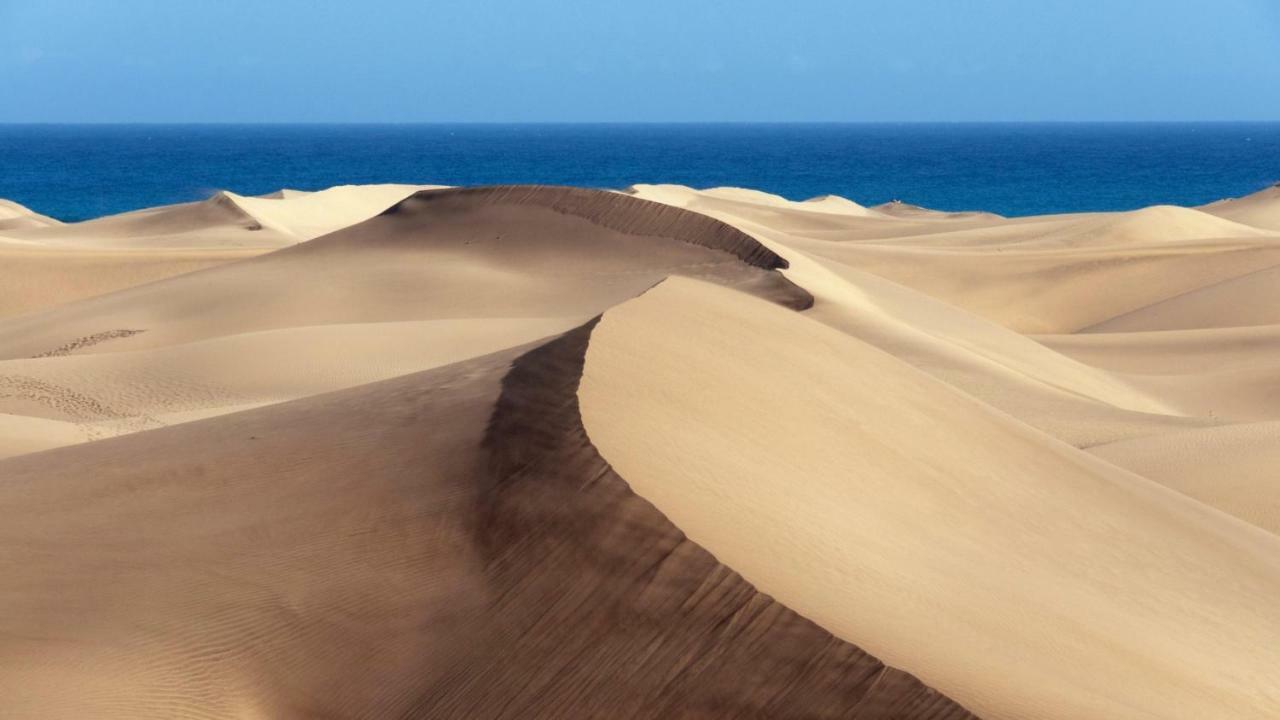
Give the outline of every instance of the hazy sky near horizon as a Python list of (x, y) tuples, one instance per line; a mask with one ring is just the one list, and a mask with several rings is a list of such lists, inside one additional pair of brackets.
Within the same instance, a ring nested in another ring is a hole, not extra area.
[(800, 121), (1280, 120), (1280, 0), (787, 0), (370, 0), (362, 3), (327, 0), (0, 0), (0, 122)]

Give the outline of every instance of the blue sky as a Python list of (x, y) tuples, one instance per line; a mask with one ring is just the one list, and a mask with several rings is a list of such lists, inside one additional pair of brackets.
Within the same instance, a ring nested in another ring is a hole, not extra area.
[(0, 122), (765, 121), (1280, 120), (1280, 0), (516, 0), (0, 0)]

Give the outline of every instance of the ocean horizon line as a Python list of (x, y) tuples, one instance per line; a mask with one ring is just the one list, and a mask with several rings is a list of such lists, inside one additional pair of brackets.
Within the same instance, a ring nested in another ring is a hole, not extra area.
[(583, 126), (587, 127), (648, 126), (781, 126), (796, 127), (851, 126), (1097, 126), (1176, 126), (1209, 125), (1221, 126), (1280, 125), (1280, 119), (1248, 120), (1230, 119), (1180, 120), (1084, 120), (771, 120), (663, 120), (641, 121), (577, 120), (493, 121), (463, 120), (351, 121), (294, 121), (290, 120), (212, 121), (0, 121), (0, 127), (244, 127), (260, 126), (281, 127), (386, 127), (415, 126), (438, 127), (458, 126), (475, 127)]

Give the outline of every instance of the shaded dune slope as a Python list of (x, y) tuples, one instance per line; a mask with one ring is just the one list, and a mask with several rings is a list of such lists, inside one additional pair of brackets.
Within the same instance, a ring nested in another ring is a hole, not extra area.
[(0, 359), (34, 356), (77, 339), (120, 328), (148, 331), (96, 346), (96, 351), (142, 349), (224, 335), (306, 325), (474, 317), (567, 317), (570, 327), (674, 274), (724, 283), (801, 309), (813, 303), (810, 295), (773, 270), (786, 262), (741, 231), (702, 215), (617, 194), (575, 188), (525, 187), (422, 191), (373, 219), (317, 239), (244, 261), (128, 289), (47, 311), (0, 322)]
[[(721, 282), (803, 309), (813, 298), (770, 268), (786, 263), (748, 236), (708, 217), (611, 193), (571, 189), (526, 187), (428, 191), (361, 225), (283, 250), (0, 322), (0, 414), (12, 415), (0, 456), (143, 430), (365, 383), (433, 367), (560, 332), (676, 273)], [(20, 416), (30, 417), (40, 432), (17, 427)]]
[(368, 383), (445, 365), (560, 333), (568, 321), (559, 318), (523, 319), (467, 319), (312, 326), (242, 334), (145, 350), (93, 354), (93, 345), (113, 342), (114, 336), (91, 338), (41, 357), (0, 361), (0, 413), (25, 416), (34, 425), (54, 429), (46, 421), (65, 423), (45, 442), (8, 424), (0, 435), (11, 434), (14, 442), (0, 449), (0, 457), (49, 447), (128, 433)]
[[(763, 595), (682, 534), (650, 504), (635, 495), (592, 446), (582, 426), (576, 393), (593, 322), (518, 358), (506, 378), (485, 438), (491, 486), (478, 502), (478, 545), (497, 585), (522, 588), (522, 596), (503, 596), (492, 614), (500, 620), (491, 645), (474, 647), (476, 664), (459, 667), (456, 674), (465, 680), (456, 693), (429, 695), (416, 706), (428, 717), (465, 706), (467, 716), (487, 717), (518, 708), (516, 716), (577, 717), (622, 717), (967, 718), (972, 716), (905, 673), (888, 667)], [(569, 637), (556, 637), (564, 627), (577, 627)], [(528, 616), (529, 607), (539, 608), (536, 619)]]
[(0, 319), (34, 313), (123, 289), (254, 256), (262, 250), (249, 248), (173, 249), (139, 252), (127, 249), (83, 249), (32, 245), (5, 246), (0, 243), (0, 264), (4, 269), (4, 282), (0, 284)]
[(480, 206), (531, 206), (585, 219), (600, 227), (622, 234), (670, 239), (731, 253), (750, 265), (768, 270), (787, 267), (783, 259), (734, 227), (707, 216), (629, 196), (573, 187), (514, 185), (472, 188), (429, 190), (421, 192), (383, 213), (392, 216), (425, 208), (437, 209), (445, 213), (464, 211)]
[[(92, 710), (95, 717), (311, 716), (410, 717), (764, 717), (946, 720), (973, 717), (946, 698), (833, 636), (763, 595), (684, 536), (612, 471), (586, 439), (575, 396), (593, 321), (553, 341), (350, 390), (143, 434), (0, 461), (0, 509), (15, 521), (0, 532), (0, 563), (16, 581), (0, 599), (0, 629), (15, 640), (1, 657), (0, 685), (10, 709), (57, 716)], [(86, 583), (104, 589), (89, 595), (74, 591)]]

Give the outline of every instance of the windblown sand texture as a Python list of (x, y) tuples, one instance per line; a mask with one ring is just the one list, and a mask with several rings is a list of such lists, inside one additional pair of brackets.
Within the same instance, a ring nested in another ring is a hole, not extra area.
[(0, 203), (0, 716), (7, 718), (843, 718), (859, 720), (1184, 720), (1280, 718), (1280, 198), (1275, 189), (1203, 207), (1019, 218), (891, 204), (870, 208), (831, 195), (799, 203), (753, 190), (646, 185), (620, 192), (533, 186), (470, 188), (367, 186), (247, 197), (225, 192), (205, 201), (65, 225), (13, 203)]

